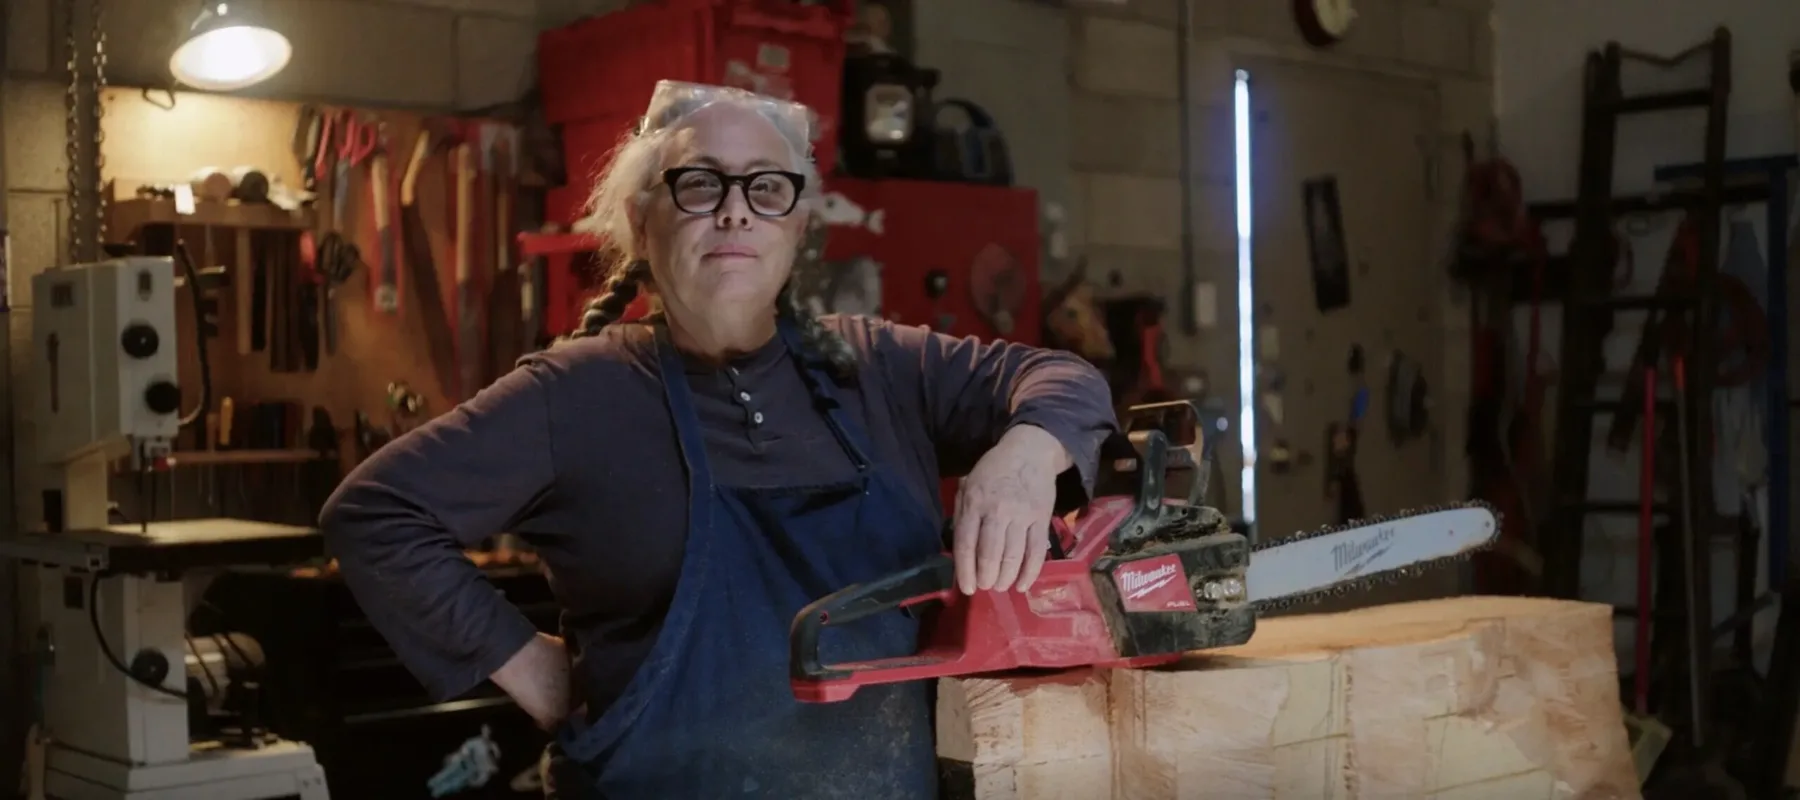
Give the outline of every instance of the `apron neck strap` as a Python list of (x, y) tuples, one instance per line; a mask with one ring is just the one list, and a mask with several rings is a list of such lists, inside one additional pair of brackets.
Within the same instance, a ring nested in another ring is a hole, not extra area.
[(871, 468), (872, 450), (865, 436), (861, 435), (860, 429), (847, 415), (822, 358), (805, 344), (797, 323), (786, 315), (778, 317), (777, 330), (788, 352), (792, 357), (809, 389), (815, 405), (826, 415), (830, 428), (861, 473)]
[[(825, 414), (830, 429), (860, 471), (867, 471), (872, 465), (872, 449), (856, 424), (848, 417), (831, 378), (820, 359), (805, 345), (797, 324), (785, 316), (778, 318), (777, 333), (807, 386), (815, 407)], [(698, 421), (686, 375), (686, 366), (673, 342), (666, 322), (654, 325), (656, 347), (666, 395), (682, 436), (683, 448), (691, 470), (705, 461), (698, 429)], [(693, 436), (685, 433), (692, 428)]]

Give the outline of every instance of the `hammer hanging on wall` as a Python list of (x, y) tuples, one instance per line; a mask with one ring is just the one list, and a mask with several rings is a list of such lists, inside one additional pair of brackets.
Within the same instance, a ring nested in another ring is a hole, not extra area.
[(256, 286), (254, 276), (254, 257), (250, 229), (240, 227), (235, 231), (234, 244), (234, 268), (231, 276), (236, 314), (236, 349), (239, 356), (246, 356), (253, 352), (256, 323), (254, 312), (254, 302)]

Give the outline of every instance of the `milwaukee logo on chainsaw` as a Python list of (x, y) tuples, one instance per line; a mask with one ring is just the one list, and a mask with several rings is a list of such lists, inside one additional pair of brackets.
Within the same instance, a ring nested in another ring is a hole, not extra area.
[(1340, 543), (1333, 546), (1332, 552), (1335, 568), (1339, 574), (1346, 577), (1358, 574), (1372, 562), (1386, 552), (1395, 535), (1395, 529), (1390, 526), (1382, 526), (1371, 538), (1361, 541)]
[(1128, 563), (1117, 568), (1113, 575), (1125, 612), (1164, 612), (1197, 610), (1197, 605), (1188, 582), (1187, 576), (1178, 556), (1172, 554)]

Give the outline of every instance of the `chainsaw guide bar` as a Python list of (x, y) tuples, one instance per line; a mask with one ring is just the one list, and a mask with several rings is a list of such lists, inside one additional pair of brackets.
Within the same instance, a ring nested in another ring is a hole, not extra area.
[[(1260, 613), (1274, 612), (1323, 599), (1343, 596), (1401, 580), (1446, 565), (1466, 560), (1474, 554), (1491, 548), (1498, 540), (1502, 516), (1484, 501), (1464, 501), (1420, 508), (1355, 520), (1341, 525), (1325, 526), (1274, 541), (1261, 542), (1251, 547), (1252, 570), (1259, 556), (1264, 559), (1285, 548), (1297, 548), (1323, 538), (1370, 529), (1392, 528), (1397, 536), (1414, 536), (1400, 529), (1449, 512), (1482, 512), (1491, 522), (1491, 527), (1469, 533), (1470, 543), (1440, 557), (1426, 559), (1390, 569), (1382, 569), (1312, 589), (1251, 600), (1251, 605)], [(1253, 595), (1258, 594), (1258, 583), (1252, 578), (1247, 581)]]

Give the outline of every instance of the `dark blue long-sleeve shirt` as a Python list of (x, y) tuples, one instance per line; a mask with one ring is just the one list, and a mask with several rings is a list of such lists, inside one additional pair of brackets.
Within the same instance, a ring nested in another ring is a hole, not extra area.
[[(534, 626), (487, 583), (462, 550), (500, 532), (516, 533), (536, 548), (564, 611), (563, 631), (575, 660), (576, 700), (602, 709), (619, 695), (653, 645), (679, 576), (687, 526), (687, 480), (665, 397), (651, 328), (623, 324), (535, 355), (471, 400), (387, 445), (353, 471), (326, 504), (320, 524), (347, 583), (375, 626), (433, 695), (446, 700), (470, 690), (499, 668), (535, 634)], [(1070, 354), (1005, 343), (956, 338), (864, 317), (827, 317), (826, 324), (843, 335), (862, 359), (858, 377), (839, 392), (851, 414), (871, 433), (876, 459), (902, 476), (920, 503), (939, 508), (939, 477), (960, 476), (1014, 424), (1041, 426), (1065, 445), (1076, 464), (1060, 483), (1059, 505), (1074, 505), (1092, 488), (1100, 442), (1116, 428), (1106, 384), (1092, 367)], [(692, 388), (715, 479), (724, 486), (772, 486), (835, 483), (856, 472), (813, 403), (795, 362), (779, 338), (722, 368), (691, 363), (683, 377)]]

